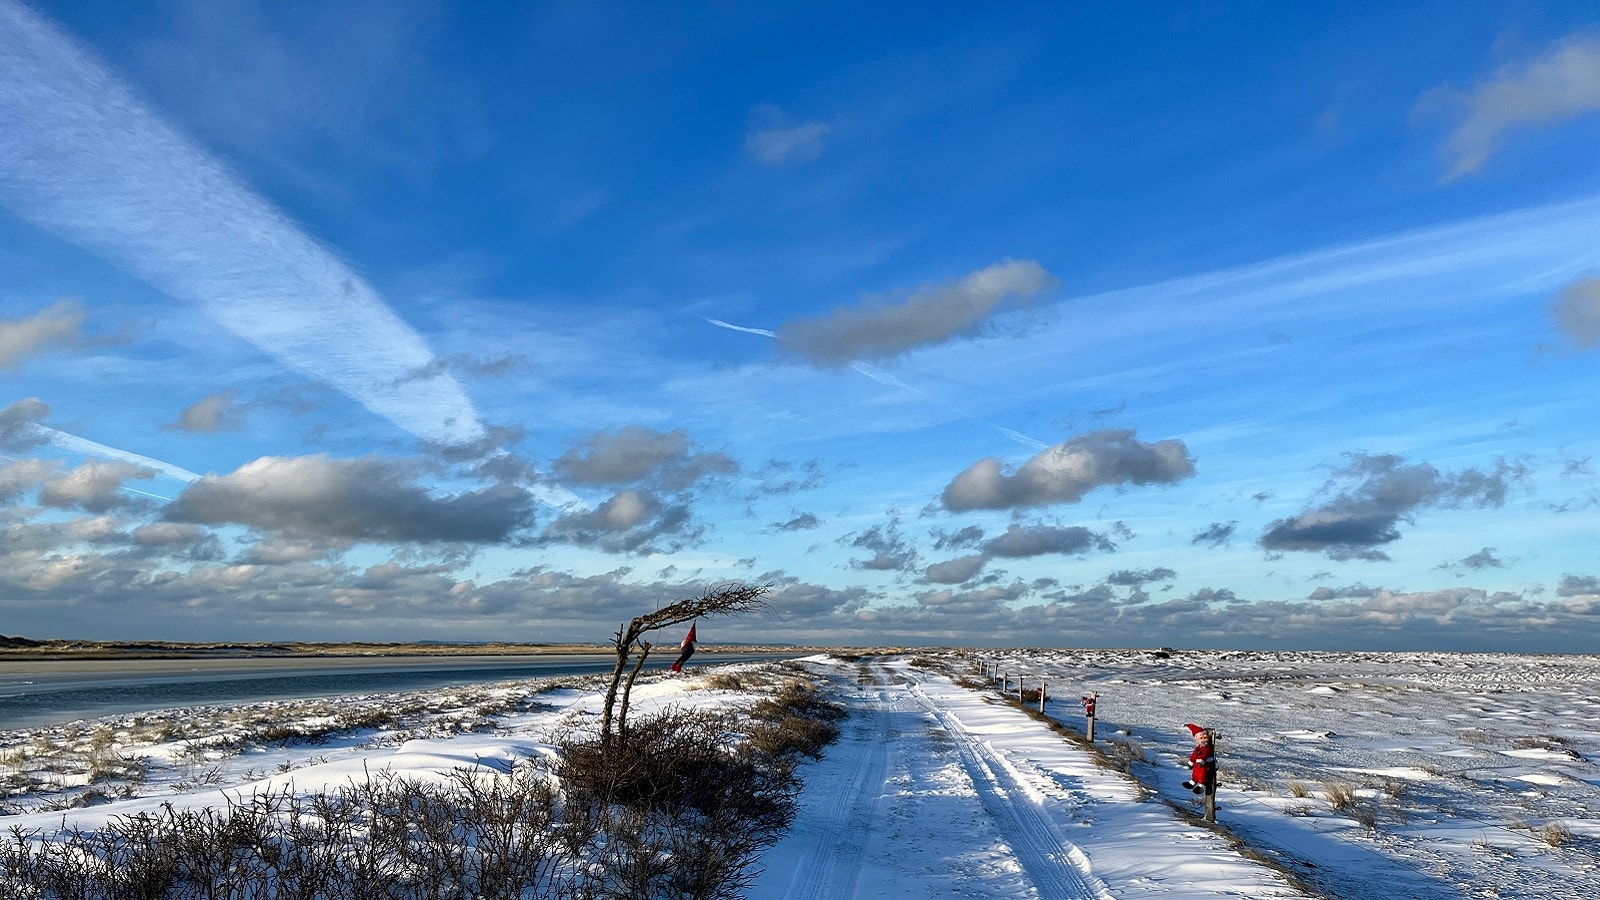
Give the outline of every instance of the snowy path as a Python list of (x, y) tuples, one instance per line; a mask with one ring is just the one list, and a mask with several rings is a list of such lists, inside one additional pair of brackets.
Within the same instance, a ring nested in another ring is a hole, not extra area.
[(853, 896), (862, 864), (874, 807), (883, 789), (889, 754), (890, 732), (886, 690), (875, 688), (860, 703), (841, 742), (849, 750), (811, 771), (808, 807), (811, 814), (803, 825), (808, 844), (783, 895), (786, 900), (831, 900)]
[(852, 663), (818, 664), (841, 683), (852, 714), (842, 738), (821, 761), (802, 770), (807, 783), (796, 822), (786, 837), (762, 857), (763, 870), (748, 895), (756, 900), (892, 897), (966, 897), (1071, 900), (1080, 898), (1301, 897), (1274, 872), (1239, 857), (1215, 835), (1181, 822), (1162, 804), (1144, 801), (1130, 781), (1096, 767), (1091, 759), (1019, 711), (992, 702), (945, 679), (897, 663), (857, 669)]
[(1102, 883), (1080, 868), (1084, 859), (1082, 851), (1066, 840), (1047, 816), (1043, 807), (1028, 796), (1007, 764), (990, 745), (977, 738), (952, 714), (943, 710), (912, 682), (911, 694), (921, 706), (954, 736), (965, 769), (984, 807), (1016, 854), (1019, 862), (1042, 898), (1110, 898)]

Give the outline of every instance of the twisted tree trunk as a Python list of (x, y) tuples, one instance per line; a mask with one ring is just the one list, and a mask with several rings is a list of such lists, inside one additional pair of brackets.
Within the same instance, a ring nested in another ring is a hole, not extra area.
[[(625, 722), (618, 721), (616, 715), (619, 692), (622, 698), (621, 717), (625, 720), (632, 686), (652, 646), (641, 640), (646, 633), (703, 617), (749, 611), (766, 605), (762, 598), (771, 591), (771, 584), (755, 585), (734, 582), (714, 587), (701, 596), (679, 600), (652, 613), (636, 617), (620, 627), (614, 635), (615, 662), (604, 700), (601, 728), (602, 744), (611, 744), (614, 730), (623, 736), (618, 740), (625, 742)], [(623, 676), (636, 647), (640, 652), (638, 662), (624, 685)]]

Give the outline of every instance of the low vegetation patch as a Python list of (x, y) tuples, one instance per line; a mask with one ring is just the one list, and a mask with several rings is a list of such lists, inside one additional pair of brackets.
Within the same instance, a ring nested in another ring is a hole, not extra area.
[(817, 755), (835, 737), (842, 708), (817, 694), (808, 682), (793, 678), (743, 715), (681, 710), (630, 719), (625, 734), (565, 741), (553, 766), (528, 761), (507, 775), (459, 769), (442, 782), (377, 773), (363, 781), (318, 794), (277, 793), (230, 797), (224, 808), (184, 809), (163, 803), (155, 812), (116, 816), (98, 831), (29, 832), (14, 828), (0, 840), (0, 896), (17, 900), (281, 900), (418, 900), (498, 898), (735, 898), (747, 887), (754, 857), (786, 828), (794, 814), (799, 759)]
[(1564, 846), (1571, 842), (1573, 838), (1572, 831), (1564, 822), (1553, 821), (1546, 824), (1538, 833), (1539, 837), (1548, 845), (1552, 847), (1559, 847)]
[(1323, 783), (1324, 791), (1327, 801), (1333, 809), (1341, 811), (1348, 811), (1354, 808), (1356, 804), (1355, 786), (1349, 782), (1339, 781), (1327, 781)]

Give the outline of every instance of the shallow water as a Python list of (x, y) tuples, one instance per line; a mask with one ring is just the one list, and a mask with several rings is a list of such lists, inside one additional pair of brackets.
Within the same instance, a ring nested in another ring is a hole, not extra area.
[[(597, 674), (610, 670), (612, 658), (599, 655), (562, 655), (554, 656), (369, 658), (365, 657), (276, 659), (77, 661), (12, 662), (0, 665), (0, 730), (33, 728), (87, 718), (159, 709), (263, 700), (351, 695), (511, 680)], [(709, 654), (706, 664), (775, 658), (771, 655)]]

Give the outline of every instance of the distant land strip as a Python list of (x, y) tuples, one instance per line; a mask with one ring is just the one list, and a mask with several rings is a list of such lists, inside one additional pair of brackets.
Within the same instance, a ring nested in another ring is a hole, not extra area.
[[(254, 658), (578, 655), (613, 654), (615, 649), (608, 644), (586, 643), (432, 642), (190, 642), (168, 641), (107, 641), (60, 639), (35, 639), (0, 635), (0, 660), (187, 659)], [(801, 648), (789, 645), (700, 644), (701, 652), (743, 653), (820, 651), (833, 648)]]

